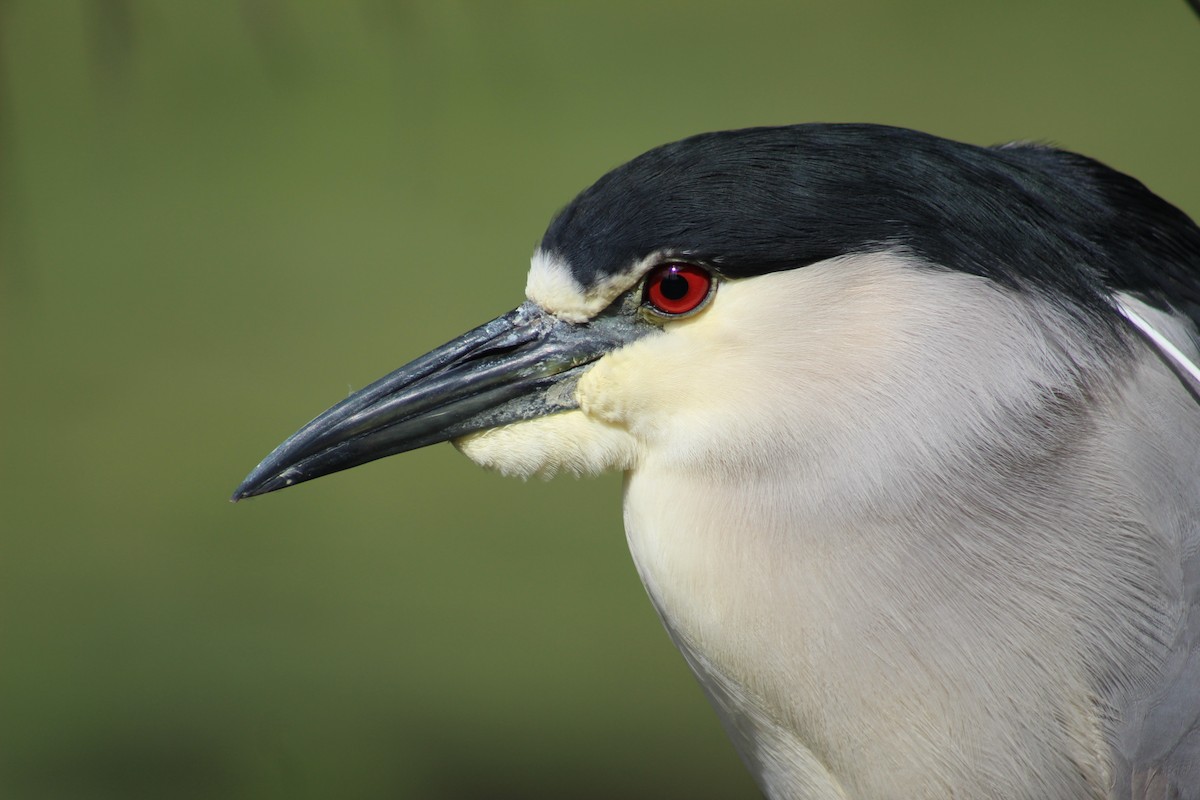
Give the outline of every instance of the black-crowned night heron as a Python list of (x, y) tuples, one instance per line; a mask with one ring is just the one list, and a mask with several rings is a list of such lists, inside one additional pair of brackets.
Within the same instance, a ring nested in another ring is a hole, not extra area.
[(524, 304), (403, 367), (323, 413), (270, 454), (235, 493), (236, 500), (450, 438), (470, 459), (510, 475), (625, 471), (624, 512), (629, 546), (649, 595), (766, 795), (776, 798), (1200, 798), (1200, 424), (1197, 322), (1200, 318), (1200, 228), (1137, 181), (1082, 156), (1034, 144), (981, 148), (901, 129), (867, 125), (806, 125), (705, 134), (657, 148), (602, 177), (555, 217), (532, 259)]

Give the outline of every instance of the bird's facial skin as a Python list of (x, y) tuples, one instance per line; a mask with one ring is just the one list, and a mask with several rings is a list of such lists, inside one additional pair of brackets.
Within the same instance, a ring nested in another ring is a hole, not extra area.
[[(559, 471), (588, 476), (610, 470), (631, 470), (638, 461), (639, 438), (631, 434), (629, 415), (619, 411), (622, 365), (631, 359), (634, 364), (645, 364), (647, 357), (639, 348), (629, 353), (616, 352), (601, 360), (606, 366), (589, 379), (590, 368), (581, 379), (589, 388), (576, 390), (575, 401), (583, 409), (566, 411), (477, 432), (455, 440), (455, 445), (474, 462), (507, 475), (551, 477)], [(670, 259), (658, 252), (623, 272), (620, 281), (610, 281), (600, 295), (582, 291), (555, 260), (535, 255), (529, 286), (540, 287), (544, 302), (554, 303), (552, 313), (576, 319), (589, 312), (598, 298), (621, 292), (611, 304), (627, 315), (638, 314), (679, 340), (678, 327), (701, 317), (716, 293), (716, 280), (710, 269)], [(670, 370), (664, 370), (651, 381), (660, 385), (673, 379)], [(628, 285), (642, 277), (640, 285)], [(540, 293), (532, 289), (531, 298)]]

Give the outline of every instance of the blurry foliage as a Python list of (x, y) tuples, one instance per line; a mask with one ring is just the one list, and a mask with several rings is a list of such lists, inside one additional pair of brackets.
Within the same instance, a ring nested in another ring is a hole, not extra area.
[(1126, 169), (1193, 214), (1200, 210), (1200, 167), (1192, 157), (1199, 118), (1200, 30), (1175, 0), (1118, 3), (814, 2), (797, 3), (295, 2), (154, 3), (149, 0), (0, 0), (0, 673), (0, 796), (7, 798), (303, 798), (755, 797), (754, 789), (645, 599), (623, 547), (617, 478), (521, 485), (479, 472), (443, 445), (233, 507), (224, 499), (254, 462), (316, 411), (401, 362), (520, 301), (524, 262), (553, 211), (604, 170), (655, 144), (704, 129), (819, 119), (897, 123), (983, 143), (1023, 137), (1057, 141)]

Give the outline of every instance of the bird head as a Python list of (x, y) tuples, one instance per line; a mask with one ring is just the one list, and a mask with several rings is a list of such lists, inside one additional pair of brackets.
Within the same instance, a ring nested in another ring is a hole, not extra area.
[[(978, 296), (1048, 309), (1097, 342), (1117, 342), (1115, 292), (1129, 292), (1165, 308), (1174, 277), (1160, 265), (1195, 261), (1200, 236), (1187, 217), (1130, 178), (1080, 156), (1040, 146), (977, 147), (903, 129), (871, 125), (812, 124), (702, 134), (652, 150), (603, 176), (554, 217), (531, 261), (524, 303), (402, 367), (330, 408), (287, 439), (249, 474), (232, 499), (258, 495), (401, 452), (450, 439), (477, 463), (517, 475), (632, 469), (647, 458), (696, 462), (750, 472), (776, 459), (778, 448), (838, 450), (838, 431), (865, 429), (865, 409), (885, 409), (898, 386), (926, 387), (931, 410), (940, 396), (987, 405), (997, 393), (956, 378), (955, 357), (975, 359), (968, 371), (991, 381), (1056, 386), (1063, 362), (1028, 351), (1028, 340), (1005, 335), (1014, 316), (981, 314)], [(1182, 276), (1169, 302), (1200, 303)], [(930, 381), (927, 366), (940, 360), (940, 381)], [(908, 392), (908, 408), (922, 408), (921, 393)], [(1036, 328), (1039, 314), (1017, 315)], [(1062, 346), (1048, 336), (1046, 351)]]

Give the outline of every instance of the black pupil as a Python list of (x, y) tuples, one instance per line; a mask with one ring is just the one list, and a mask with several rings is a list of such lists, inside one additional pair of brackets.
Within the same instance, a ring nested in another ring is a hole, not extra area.
[(670, 273), (663, 278), (660, 286), (660, 290), (663, 296), (669, 300), (681, 300), (686, 296), (689, 287), (687, 278), (676, 273)]

